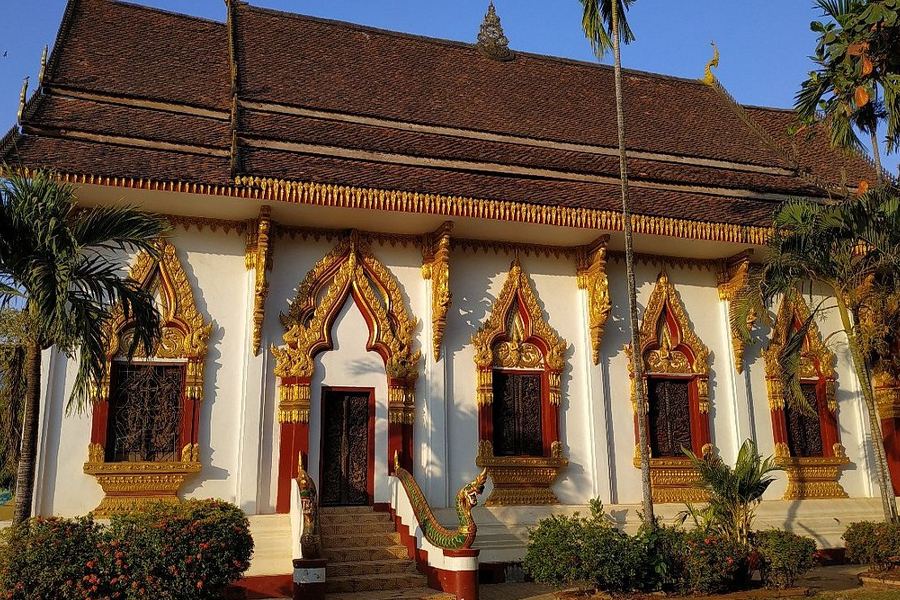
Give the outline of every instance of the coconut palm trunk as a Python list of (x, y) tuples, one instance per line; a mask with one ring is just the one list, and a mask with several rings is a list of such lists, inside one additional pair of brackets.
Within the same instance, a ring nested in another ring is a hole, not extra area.
[(882, 167), (881, 162), (876, 129), (878, 125), (874, 125), (869, 131), (870, 135), (870, 140), (872, 147), (872, 153), (874, 164), (876, 171), (876, 180), (879, 186), (883, 183)]
[(22, 436), (22, 444), (16, 479), (15, 500), (13, 523), (20, 523), (31, 517), (35, 477), (40, 406), (41, 347), (37, 341), (28, 342), (25, 359), (26, 379), (24, 418)]
[(889, 468), (877, 412), (877, 408), (873, 389), (855, 326), (851, 321), (848, 308), (840, 293), (836, 293), (836, 300), (843, 327), (848, 338), (848, 344), (855, 373), (860, 384), (863, 398), (866, 406), (872, 438), (872, 444), (876, 466), (876, 476), (880, 488), (884, 517), (887, 522), (898, 522), (898, 512)]
[(611, 23), (614, 59), (614, 75), (621, 192), (626, 271), (632, 350), (631, 356), (637, 413), (639, 454), (641, 467), (643, 518), (645, 526), (652, 528), (655, 524), (649, 464), (649, 451), (647, 425), (647, 412), (638, 320), (634, 263), (632, 220), (629, 198), (627, 165), (624, 96), (622, 88), (619, 19), (619, 0), (612, 0), (611, 5)]

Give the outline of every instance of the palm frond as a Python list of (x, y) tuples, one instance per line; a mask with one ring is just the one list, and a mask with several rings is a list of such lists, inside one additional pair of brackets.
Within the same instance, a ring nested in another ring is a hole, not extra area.
[(591, 43), (593, 51), (598, 58), (602, 58), (613, 47), (612, 2), (616, 2), (618, 6), (618, 22), (619, 36), (622, 43), (628, 44), (635, 40), (634, 35), (628, 24), (625, 13), (635, 0), (579, 0), (583, 7), (582, 24), (585, 35)]

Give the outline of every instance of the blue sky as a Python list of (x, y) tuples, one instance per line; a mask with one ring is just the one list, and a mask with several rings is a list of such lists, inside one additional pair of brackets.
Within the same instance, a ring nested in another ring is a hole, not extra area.
[[(623, 49), (624, 67), (684, 77), (699, 77), (712, 54), (710, 40), (716, 40), (722, 59), (716, 76), (740, 103), (790, 108), (796, 91), (812, 65), (808, 57), (815, 47), (815, 36), (809, 29), (809, 22), (819, 17), (810, 0), (637, 0), (627, 15), (638, 40)], [(447, 2), (413, 0), (252, 0), (252, 4), (406, 32), (461, 41), (474, 41), (487, 6), (487, 0), (458, 0)], [(44, 44), (52, 46), (65, 5), (65, 0), (0, 0), (0, 119), (0, 136), (14, 124), (22, 80), (28, 74), (35, 81)], [(576, 0), (494, 0), (512, 49), (585, 60), (595, 60), (580, 27), (581, 4)], [(223, 21), (226, 9), (222, 0), (141, 0), (143, 4)], [(886, 167), (896, 165), (896, 155), (885, 159)]]

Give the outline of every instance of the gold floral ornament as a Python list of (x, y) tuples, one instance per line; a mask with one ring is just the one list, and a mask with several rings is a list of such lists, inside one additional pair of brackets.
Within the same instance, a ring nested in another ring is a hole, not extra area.
[(600, 348), (606, 325), (611, 309), (608, 278), (606, 270), (608, 234), (587, 247), (583, 248), (578, 257), (577, 278), (578, 287), (587, 291), (589, 322), (593, 362), (598, 366), (600, 357)]
[[(734, 307), (734, 303), (738, 295), (748, 283), (750, 267), (750, 257), (753, 251), (749, 250), (719, 262), (717, 274), (719, 300), (729, 302), (729, 321), (735, 370), (740, 375), (743, 371), (743, 361), (745, 346), (736, 328)], [(748, 317), (748, 326), (752, 326), (756, 316), (751, 313)]]
[(423, 278), (432, 282), (432, 350), (436, 361), (441, 358), (441, 348), (446, 324), (446, 320), (452, 301), (452, 295), (450, 291), (449, 280), (450, 232), (454, 223), (447, 221), (433, 233), (425, 235), (423, 241), (423, 264), (422, 268)]
[[(93, 400), (95, 426), (98, 419), (103, 421), (89, 447), (88, 458), (83, 471), (97, 478), (106, 495), (93, 514), (103, 516), (131, 508), (137, 503), (153, 500), (178, 502), (177, 493), (189, 474), (201, 471), (196, 429), (191, 426), (192, 414), (182, 413), (182, 439), (187, 428), (193, 430), (175, 462), (106, 462), (106, 433), (105, 422), (108, 411), (106, 407), (112, 395), (111, 373), (114, 360), (123, 355), (123, 349), (130, 347), (134, 332), (132, 323), (126, 319), (119, 305), (104, 326), (107, 343), (105, 378), (95, 384)], [(161, 338), (152, 355), (147, 357), (139, 347), (136, 359), (159, 359), (184, 364), (184, 388), (181, 400), (190, 413), (197, 412), (204, 393), (203, 373), (212, 326), (198, 311), (190, 284), (178, 258), (175, 245), (160, 239), (158, 260), (145, 252), (138, 256), (129, 276), (147, 290), (156, 295), (160, 313)]]
[(388, 382), (389, 421), (393, 423), (411, 424), (414, 419), (414, 386), (419, 374), (421, 351), (413, 350), (414, 343), (413, 334), (418, 323), (406, 309), (398, 282), (393, 276), (375, 257), (370, 247), (353, 231), (311, 269), (299, 286), (297, 295), (286, 314), (281, 314), (281, 321), (287, 330), (283, 337), (284, 347), (271, 347), (276, 360), (275, 375), (280, 378), (279, 395), (279, 423), (309, 423), (310, 384), (314, 371), (316, 354), (332, 347), (331, 329), (334, 321), (348, 297), (352, 295), (369, 327), (367, 349), (378, 353), (384, 361)]
[(269, 290), (268, 271), (271, 270), (273, 261), (271, 207), (265, 204), (260, 210), (258, 219), (249, 223), (247, 229), (247, 240), (245, 254), (245, 265), (248, 270), (253, 270), (255, 275), (253, 310), (253, 324), (252, 339), (254, 355), (259, 355), (261, 344), (262, 331), (265, 315), (265, 305)]
[[(709, 350), (695, 333), (674, 285), (664, 270), (658, 276), (656, 284), (647, 305), (641, 326), (640, 339), (646, 389), (646, 379), (651, 377), (674, 378), (688, 381), (690, 418), (699, 427), (692, 427), (692, 452), (704, 455), (713, 452), (709, 431)], [(652, 495), (655, 502), (694, 502), (707, 500), (706, 493), (693, 485), (699, 480), (699, 473), (687, 457), (650, 457)], [(632, 372), (631, 383), (632, 407), (637, 419), (637, 411), (635, 382)], [(639, 448), (635, 447), (634, 466), (640, 467)], [(628, 357), (628, 368), (631, 373), (631, 347), (626, 345), (625, 350)], [(646, 396), (648, 405), (652, 399)]]
[[(559, 439), (559, 412), (561, 404), (561, 374), (565, 366), (565, 353), (568, 346), (545, 320), (533, 289), (517, 258), (512, 264), (506, 280), (487, 320), (472, 339), (475, 350), (474, 360), (477, 368), (477, 402), (479, 414), (479, 439), (477, 465), (486, 468), (495, 486), (485, 505), (526, 505), (553, 504), (559, 501), (550, 487), (568, 461), (562, 454), (562, 445)], [(526, 371), (541, 374), (541, 414), (543, 456), (494, 456), (492, 431), (494, 368)]]
[(818, 411), (818, 426), (822, 444), (822, 456), (793, 456), (790, 451), (785, 410), (785, 381), (780, 359), (783, 350), (791, 334), (810, 318), (811, 311), (799, 292), (795, 290), (785, 295), (777, 314), (770, 342), (763, 351), (766, 373), (767, 391), (775, 441), (775, 460), (787, 473), (788, 485), (783, 499), (817, 498), (840, 498), (848, 496), (838, 481), (842, 466), (850, 462), (840, 442), (836, 420), (837, 406), (835, 390), (835, 355), (827, 347), (814, 320), (810, 324), (801, 350), (799, 375), (801, 383), (815, 384), (818, 403), (824, 404)]

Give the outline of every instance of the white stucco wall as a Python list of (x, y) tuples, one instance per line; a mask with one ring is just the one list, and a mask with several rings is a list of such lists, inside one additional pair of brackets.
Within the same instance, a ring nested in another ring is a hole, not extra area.
[[(254, 356), (249, 345), (254, 276), (244, 268), (244, 237), (234, 232), (177, 228), (172, 236), (201, 312), (215, 323), (209, 346), (200, 427), (202, 473), (187, 482), (183, 493), (195, 497), (217, 497), (236, 502), (252, 514), (274, 513), (279, 441), (274, 363), (268, 346), (281, 344), (283, 330), (277, 315), (286, 310), (307, 270), (335, 246), (336, 240), (281, 236), (274, 239), (274, 259), (260, 356)], [(635, 444), (626, 353), (628, 312), (624, 262), (613, 257), (608, 263), (612, 309), (602, 345), (600, 365), (592, 365), (584, 291), (577, 289), (574, 260), (563, 257), (524, 255), (519, 259), (534, 288), (545, 319), (569, 343), (562, 383), (561, 439), (569, 464), (553, 488), (563, 504), (582, 505), (595, 495), (608, 504), (632, 504), (640, 502), (640, 473), (632, 463)], [(450, 256), (452, 302), (440, 361), (431, 351), (430, 282), (421, 279), (421, 252), (417, 247), (374, 243), (373, 252), (398, 281), (408, 311), (419, 320), (415, 342), (424, 355), (417, 387), (414, 473), (434, 508), (451, 506), (457, 490), (476, 476), (477, 431), (476, 380), (471, 337), (487, 318), (507, 276), (513, 254), (455, 249)], [(753, 437), (764, 455), (774, 450), (760, 345), (747, 349), (745, 374), (734, 372), (726, 305), (718, 299), (714, 268), (669, 264), (665, 267), (695, 331), (710, 351), (711, 437), (717, 452), (730, 463), (744, 438)], [(93, 478), (82, 473), (90, 432), (90, 416), (65, 416), (63, 410), (75, 368), (62, 357), (45, 353), (45, 396), (36, 506), (41, 514), (79, 515), (97, 506), (103, 493)], [(321, 386), (374, 388), (376, 396), (375, 501), (387, 502), (387, 389), (382, 358), (364, 348), (368, 331), (359, 309), (348, 299), (332, 329), (334, 348), (319, 355), (312, 387), (312, 417), (310, 427), (310, 473), (318, 475), (321, 441)], [(845, 346), (835, 337), (840, 436), (852, 463), (842, 472), (841, 483), (853, 498), (877, 495), (871, 472), (871, 442)], [(638, 302), (642, 314), (663, 264), (640, 261), (637, 266)], [(833, 313), (818, 324), (825, 337), (840, 326)], [(773, 500), (781, 497), (785, 484), (782, 475), (766, 496)]]

